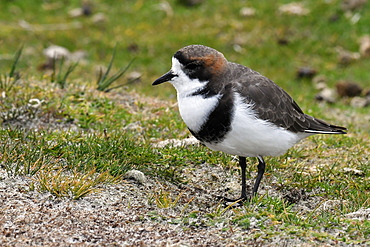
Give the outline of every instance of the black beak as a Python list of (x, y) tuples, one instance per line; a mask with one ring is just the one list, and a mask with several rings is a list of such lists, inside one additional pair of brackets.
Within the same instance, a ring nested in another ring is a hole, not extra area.
[(174, 77), (178, 75), (174, 74), (173, 73), (171, 70), (156, 80), (152, 83), (153, 86), (156, 85), (172, 80), (173, 76)]

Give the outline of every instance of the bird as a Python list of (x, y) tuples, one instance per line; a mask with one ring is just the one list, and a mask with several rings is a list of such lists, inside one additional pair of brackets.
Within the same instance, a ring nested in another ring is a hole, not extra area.
[[(221, 198), (227, 202), (242, 202), (256, 195), (265, 171), (266, 164), (264, 160), (264, 156), (278, 156), (283, 154), (294, 145), (304, 138), (317, 134), (346, 134), (346, 128), (330, 124), (304, 113), (290, 95), (274, 82), (258, 72), (240, 64), (229, 62), (222, 53), (212, 48), (203, 45), (193, 44), (180, 49), (172, 56), (172, 67), (168, 72), (154, 81), (151, 85), (158, 85), (168, 81), (176, 88), (179, 112), (192, 135), (196, 137), (199, 141), (212, 150), (222, 152), (239, 157), (239, 165), (241, 169), (241, 195), (238, 199)], [(251, 196), (246, 193), (246, 157), (256, 157), (258, 161), (256, 177)]]

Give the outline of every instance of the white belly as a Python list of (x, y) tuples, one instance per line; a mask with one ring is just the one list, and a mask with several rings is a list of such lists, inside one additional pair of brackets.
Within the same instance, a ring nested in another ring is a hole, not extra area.
[(261, 119), (257, 119), (250, 105), (244, 104), (239, 97), (236, 98), (238, 105), (243, 104), (243, 107), (240, 107), (235, 110), (234, 116), (231, 127), (231, 131), (228, 133), (223, 141), (219, 143), (205, 143), (207, 147), (213, 150), (222, 151), (229, 154), (247, 157), (266, 156), (277, 156), (282, 154), (302, 139), (311, 135), (307, 133), (294, 133), (274, 125)]

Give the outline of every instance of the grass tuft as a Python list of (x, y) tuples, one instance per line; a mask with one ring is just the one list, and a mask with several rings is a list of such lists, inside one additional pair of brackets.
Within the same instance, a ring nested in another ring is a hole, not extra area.
[(184, 193), (184, 192), (179, 193), (178, 195), (173, 198), (172, 194), (168, 191), (161, 189), (160, 191), (156, 192), (155, 191), (153, 195), (154, 201), (155, 203), (158, 208), (173, 208), (177, 206), (180, 200)]
[(14, 59), (14, 61), (12, 65), (11, 69), (9, 73), (9, 77), (14, 78), (20, 79), (16, 77), (20, 76), (16, 74), (16, 69), (20, 58), (23, 50), (23, 46), (21, 46), (17, 51), (15, 54)]
[(102, 185), (102, 184), (111, 183), (117, 179), (114, 177), (107, 171), (100, 173), (97, 172), (96, 169), (92, 169), (86, 172), (79, 172), (81, 171), (67, 169), (60, 167), (48, 166), (50, 167), (43, 167), (33, 178), (36, 187), (38, 191), (43, 192), (48, 192), (57, 197), (65, 197), (70, 198), (75, 200), (85, 196), (91, 193), (101, 190), (102, 189), (98, 187)]
[[(61, 90), (62, 89), (66, 88), (67, 83), (67, 79), (72, 72), (74, 71), (78, 64), (78, 62), (76, 62), (73, 64), (69, 65), (67, 69), (64, 73), (62, 72), (65, 60), (65, 58), (64, 57), (60, 58), (58, 66), (58, 69), (57, 68), (56, 63), (57, 65), (57, 59), (55, 56), (53, 59), (53, 71), (51, 77), (51, 82), (56, 83), (60, 86)], [(57, 71), (57, 69), (58, 70), (58, 74)]]
[(98, 76), (97, 85), (98, 85), (97, 90), (105, 92), (108, 92), (114, 89), (120, 88), (121, 87), (125, 85), (126, 84), (121, 84), (116, 86), (110, 87), (112, 84), (122, 76), (123, 76), (125, 72), (129, 69), (134, 60), (130, 60), (132, 61), (124, 68), (122, 68), (114, 74), (110, 76), (109, 75), (111, 69), (116, 55), (116, 51), (117, 45), (116, 45), (113, 50), (112, 56), (107, 69), (104, 74), (100, 68), (99, 78)]
[(17, 66), (22, 53), (23, 47), (22, 45), (17, 51), (14, 56), (13, 62), (9, 73), (7, 74), (0, 74), (0, 90), (4, 92), (2, 93), (6, 93), (8, 92), (12, 89), (14, 85), (20, 78), (20, 74), (16, 72)]

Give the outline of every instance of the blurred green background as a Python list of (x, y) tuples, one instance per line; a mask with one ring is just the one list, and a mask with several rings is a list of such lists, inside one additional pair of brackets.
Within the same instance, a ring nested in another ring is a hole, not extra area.
[[(46, 61), (42, 50), (51, 45), (63, 46), (72, 52), (83, 51), (87, 54), (86, 61), (80, 64), (69, 78), (95, 84), (97, 75), (97, 66), (107, 66), (111, 57), (113, 49), (117, 42), (117, 53), (113, 68), (118, 69), (125, 66), (135, 57), (135, 61), (128, 72), (136, 71), (142, 74), (141, 80), (129, 86), (129, 90), (134, 90), (151, 96), (174, 97), (174, 91), (168, 84), (160, 89), (151, 87), (151, 82), (170, 68), (171, 57), (179, 48), (191, 44), (203, 44), (214, 48), (224, 53), (228, 60), (240, 63), (260, 72), (273, 80), (289, 92), (299, 102), (308, 97), (312, 98), (315, 91), (310, 83), (302, 82), (296, 79), (297, 70), (302, 67), (308, 67), (327, 77), (329, 86), (333, 86), (338, 80), (352, 80), (364, 87), (370, 84), (370, 59), (362, 58), (342, 65), (337, 50), (359, 52), (359, 38), (370, 33), (370, 25), (369, 4), (351, 7), (344, 6), (343, 1), (335, 0), (301, 1), (301, 5), (307, 12), (302, 15), (281, 12), (280, 7), (292, 1), (243, 0), (235, 1), (207, 0), (191, 7), (181, 1), (129, 0), (122, 1), (106, 0), (81, 1), (77, 0), (35, 0), (31, 1), (17, 0), (1, 0), (0, 5), (1, 10), (0, 25), (0, 71), (8, 70), (13, 61), (13, 55), (23, 44), (24, 48), (18, 69), (21, 74), (42, 77), (45, 71), (38, 69)], [(82, 6), (85, 10), (85, 14), (75, 16), (71, 11)], [(242, 8), (252, 8), (251, 13)], [(122, 77), (121, 82), (128, 79)]]

